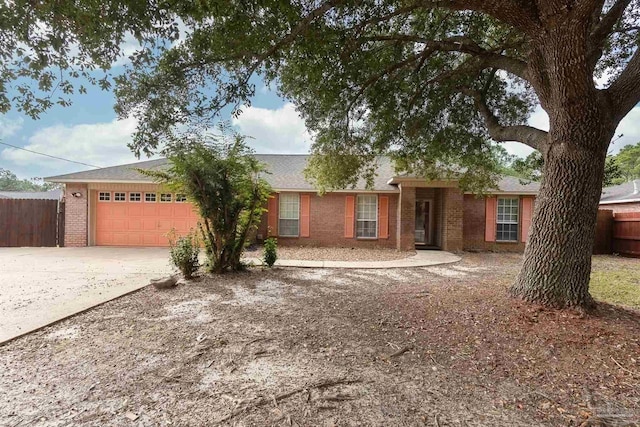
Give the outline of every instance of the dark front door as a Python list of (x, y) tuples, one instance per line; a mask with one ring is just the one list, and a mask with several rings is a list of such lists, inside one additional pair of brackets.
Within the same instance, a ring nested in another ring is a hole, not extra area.
[(432, 217), (431, 206), (432, 202), (429, 200), (420, 200), (416, 201), (415, 222), (415, 244), (428, 245), (432, 244), (432, 229), (431, 225)]

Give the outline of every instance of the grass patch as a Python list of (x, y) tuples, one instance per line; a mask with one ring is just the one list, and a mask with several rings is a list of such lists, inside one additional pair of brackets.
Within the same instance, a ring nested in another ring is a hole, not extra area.
[(593, 297), (598, 300), (614, 304), (623, 305), (635, 308), (640, 310), (640, 276), (637, 269), (621, 269), (619, 270), (613, 270), (593, 271), (591, 275), (590, 292)]

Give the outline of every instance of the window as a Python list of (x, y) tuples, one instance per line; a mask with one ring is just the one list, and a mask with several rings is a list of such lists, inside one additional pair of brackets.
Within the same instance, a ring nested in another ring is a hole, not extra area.
[(145, 193), (145, 202), (156, 202), (156, 194), (154, 193)]
[(377, 218), (378, 208), (377, 204), (378, 202), (377, 195), (357, 195), (356, 212), (356, 238), (377, 238)]
[(280, 236), (297, 237), (299, 234), (299, 195), (294, 193), (282, 193), (279, 197), (279, 219), (278, 230)]
[(102, 201), (110, 201), (110, 192), (100, 192), (99, 195), (99, 200)]
[(186, 196), (183, 194), (176, 194), (175, 201), (177, 203), (181, 203), (186, 201)]
[(122, 192), (115, 192), (114, 195), (114, 200), (117, 201), (121, 202), (126, 201), (126, 193)]
[(496, 241), (518, 242), (519, 202), (519, 198), (498, 198), (497, 207), (497, 223), (496, 232), (497, 230)]
[(133, 193), (129, 193), (129, 201), (132, 202), (140, 202), (141, 200), (141, 193), (137, 193), (131, 192)]
[(161, 193), (160, 196), (160, 202), (167, 202), (167, 203), (172, 201), (172, 194), (170, 193)]

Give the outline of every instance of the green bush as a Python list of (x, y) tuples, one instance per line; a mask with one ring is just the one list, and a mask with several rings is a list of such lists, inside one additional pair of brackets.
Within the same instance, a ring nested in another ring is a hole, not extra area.
[(199, 267), (199, 263), (198, 258), (200, 250), (199, 240), (196, 233), (192, 230), (186, 235), (177, 237), (173, 229), (169, 236), (170, 252), (171, 263), (181, 272), (185, 279), (191, 279)]
[(246, 243), (257, 228), (272, 190), (263, 177), (266, 172), (265, 165), (258, 161), (239, 135), (229, 138), (226, 133), (226, 128), (222, 126), (220, 135), (207, 135), (199, 139), (185, 140), (169, 146), (166, 151), (171, 167), (167, 170), (138, 170), (177, 193), (185, 194), (188, 201), (196, 206), (200, 215), (199, 230), (207, 260), (205, 267), (211, 273), (223, 273), (229, 271), (239, 271), (245, 268), (241, 260)]
[(266, 239), (264, 243), (263, 254), (263, 260), (266, 265), (271, 269), (275, 263), (277, 259), (277, 239), (272, 237)]

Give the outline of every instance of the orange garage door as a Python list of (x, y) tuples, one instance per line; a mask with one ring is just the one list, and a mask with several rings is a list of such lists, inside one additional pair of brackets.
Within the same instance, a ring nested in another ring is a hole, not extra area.
[(167, 234), (173, 229), (179, 234), (185, 234), (191, 229), (197, 229), (198, 216), (190, 203), (182, 201), (180, 195), (177, 202), (175, 194), (162, 194), (138, 192), (97, 192), (98, 199), (96, 205), (96, 234), (95, 244), (99, 246), (168, 246)]

